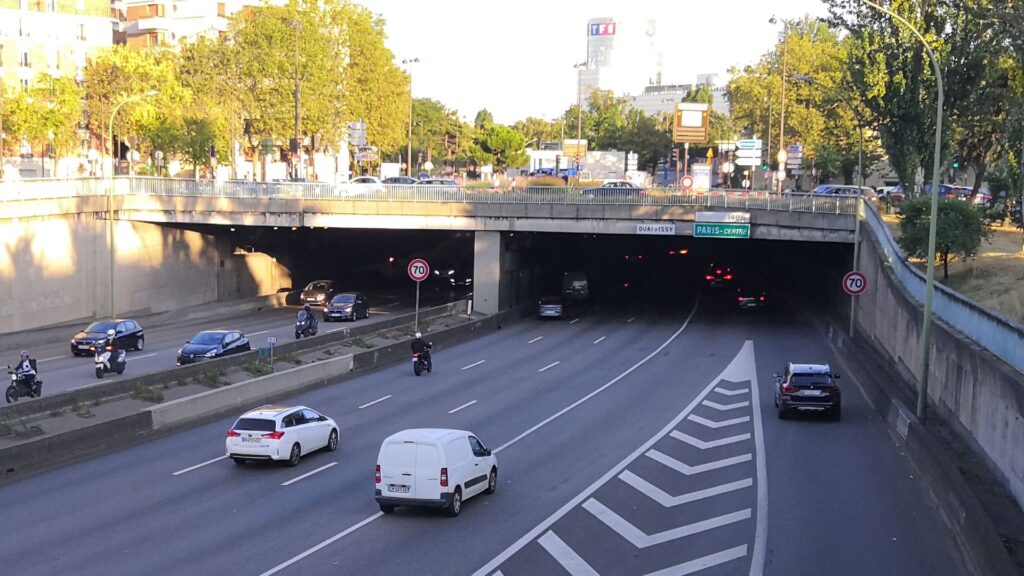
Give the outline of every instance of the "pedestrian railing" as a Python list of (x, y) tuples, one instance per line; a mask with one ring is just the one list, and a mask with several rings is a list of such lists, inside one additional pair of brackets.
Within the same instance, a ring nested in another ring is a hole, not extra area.
[[(936, 283), (933, 301), (933, 312), (936, 317), (999, 357), (1019, 371), (1024, 372), (1024, 325), (991, 311), (944, 285)], [(866, 203), (865, 223), (878, 240), (884, 260), (890, 267), (897, 279), (920, 304), (925, 301), (926, 277), (921, 271), (907, 262), (904, 254), (875, 207)]]

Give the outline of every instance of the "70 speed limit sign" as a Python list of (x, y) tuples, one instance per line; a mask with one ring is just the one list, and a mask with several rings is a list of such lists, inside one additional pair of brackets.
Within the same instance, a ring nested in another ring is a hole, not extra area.
[(852, 296), (863, 294), (867, 288), (867, 280), (863, 273), (852, 271), (846, 274), (843, 279), (843, 288), (846, 293)]

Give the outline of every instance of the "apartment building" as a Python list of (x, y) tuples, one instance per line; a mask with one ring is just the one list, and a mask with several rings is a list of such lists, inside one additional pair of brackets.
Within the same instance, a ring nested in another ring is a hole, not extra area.
[(114, 41), (132, 46), (156, 46), (163, 43), (176, 44), (182, 39), (194, 39), (200, 36), (214, 37), (227, 31), (230, 16), (248, 7), (261, 5), (261, 0), (118, 0), (113, 3), (114, 12), (119, 22)]

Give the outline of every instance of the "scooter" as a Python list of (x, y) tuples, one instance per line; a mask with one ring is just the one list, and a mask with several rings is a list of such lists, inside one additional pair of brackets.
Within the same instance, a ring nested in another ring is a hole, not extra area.
[(11, 377), (11, 383), (7, 388), (5, 394), (6, 403), (12, 403), (17, 401), (21, 397), (37, 398), (41, 396), (41, 390), (43, 381), (37, 377), (33, 380), (31, 384), (26, 383), (28, 374), (19, 374), (8, 366), (8, 373)]
[(295, 328), (295, 338), (299, 339), (303, 336), (309, 337), (317, 335), (318, 330), (318, 323), (315, 317), (312, 313), (307, 313), (304, 309), (298, 313)]
[(429, 353), (430, 347), (428, 346), (427, 351), (423, 353), (413, 353), (412, 358), (414, 374), (417, 376), (421, 375), (423, 371), (430, 372), (432, 371), (432, 363), (429, 358)]
[(126, 357), (126, 351), (122, 349), (118, 349), (118, 357), (111, 362), (111, 346), (107, 345), (97, 349), (95, 356), (95, 373), (97, 378), (102, 378), (106, 374), (114, 372), (120, 375), (124, 372), (127, 364)]

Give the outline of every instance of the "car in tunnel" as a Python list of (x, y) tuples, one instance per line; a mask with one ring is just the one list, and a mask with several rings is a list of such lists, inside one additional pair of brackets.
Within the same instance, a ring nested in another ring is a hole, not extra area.
[(211, 330), (200, 332), (187, 341), (177, 352), (176, 362), (178, 366), (194, 363), (206, 359), (211, 359), (251, 351), (250, 341), (239, 330)]
[(116, 333), (115, 337), (120, 348), (126, 350), (142, 350), (145, 344), (144, 331), (139, 323), (130, 319), (120, 319), (108, 321), (95, 321), (83, 330), (75, 334), (70, 343), (70, 351), (73, 356), (90, 356), (94, 354), (94, 348), (96, 341), (104, 339), (108, 330), (114, 329)]
[(711, 288), (721, 288), (731, 285), (734, 278), (734, 274), (731, 266), (725, 264), (711, 262), (703, 278)]
[(803, 364), (790, 362), (782, 374), (774, 373), (773, 377), (775, 381), (774, 399), (779, 419), (787, 419), (794, 413), (826, 414), (835, 420), (840, 420), (842, 397), (841, 390), (836, 382), (841, 376), (832, 371), (828, 364)]
[(538, 303), (538, 319), (553, 318), (563, 318), (563, 307), (561, 297), (548, 295), (550, 296), (543, 296)]
[(335, 293), (334, 284), (333, 280), (314, 280), (306, 285), (300, 294), (300, 304), (320, 305), (321, 306), (328, 302), (330, 302)]
[(758, 310), (766, 307), (767, 303), (767, 294), (765, 290), (757, 287), (743, 285), (737, 289), (737, 301), (739, 310)]
[(356, 292), (343, 292), (334, 295), (330, 302), (324, 307), (323, 314), (323, 318), (325, 322), (329, 322), (337, 320), (349, 320), (353, 321), (363, 318), (368, 318), (369, 314), (369, 306), (367, 298), (364, 293)]

